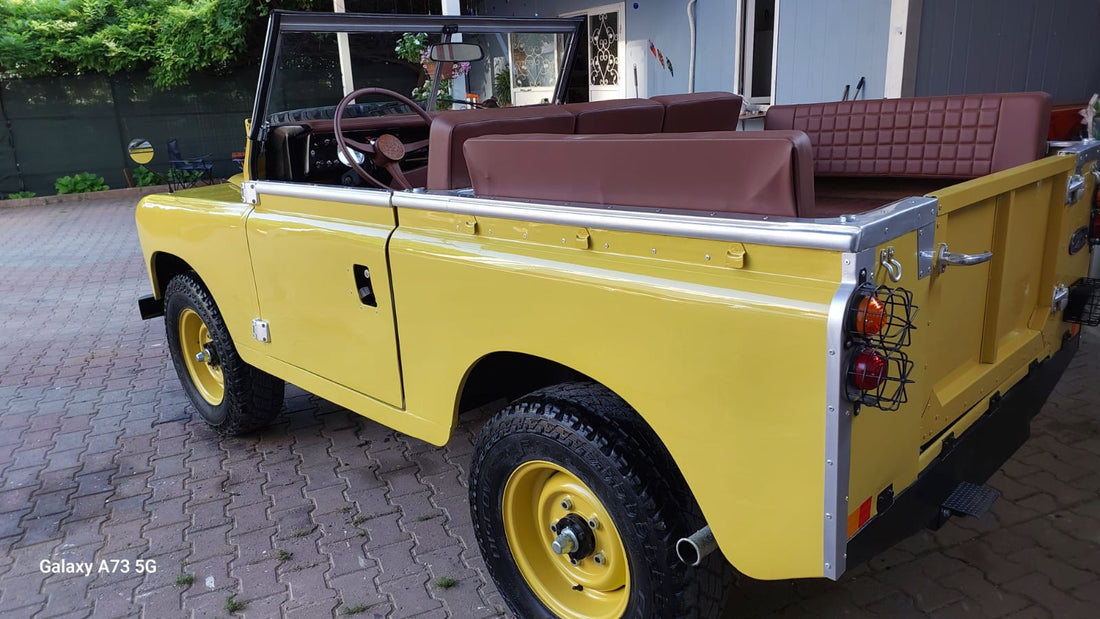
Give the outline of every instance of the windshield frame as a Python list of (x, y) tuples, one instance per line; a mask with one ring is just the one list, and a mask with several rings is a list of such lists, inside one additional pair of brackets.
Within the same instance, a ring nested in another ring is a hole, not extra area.
[[(266, 116), (283, 33), (303, 32), (310, 33), (342, 32), (349, 33), (396, 32), (424, 32), (441, 34), (444, 41), (449, 41), (452, 34), (506, 34), (515, 32), (564, 34), (566, 38), (566, 49), (559, 68), (560, 78), (556, 86), (553, 103), (563, 103), (584, 17), (560, 18), (495, 17), (473, 16), (300, 12), (276, 10), (271, 13), (264, 47), (248, 140), (261, 141), (266, 137), (267, 125)], [(432, 80), (439, 80), (439, 70)]]

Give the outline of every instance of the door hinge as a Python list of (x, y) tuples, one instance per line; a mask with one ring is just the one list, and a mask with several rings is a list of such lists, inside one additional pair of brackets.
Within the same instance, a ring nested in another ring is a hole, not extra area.
[(1074, 205), (1084, 197), (1086, 185), (1084, 177), (1079, 174), (1074, 174), (1068, 179), (1065, 203), (1067, 205)]
[(268, 322), (256, 317), (252, 322), (252, 330), (254, 339), (262, 343), (270, 343), (270, 335)]

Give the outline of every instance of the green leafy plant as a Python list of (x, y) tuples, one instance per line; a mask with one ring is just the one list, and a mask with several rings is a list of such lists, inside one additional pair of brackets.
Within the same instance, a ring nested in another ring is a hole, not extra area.
[(36, 192), (26, 191), (20, 191), (18, 192), (14, 192), (7, 195), (7, 199), (11, 199), (13, 200), (18, 199), (31, 198), (36, 196)]
[(399, 58), (409, 62), (418, 64), (422, 62), (422, 55), (427, 49), (428, 34), (423, 33), (404, 33), (397, 43), (395, 50)]
[(55, 187), (59, 195), (62, 194), (70, 194), (94, 192), (110, 189), (103, 177), (90, 173), (85, 172), (69, 176), (60, 177), (55, 182)]
[(178, 576), (175, 581), (175, 586), (186, 586), (191, 585), (194, 581), (194, 575), (189, 573), (183, 573)]
[(95, 2), (64, 0), (37, 0), (33, 2), (1, 2), (0, 8), (0, 75), (7, 77), (31, 77), (43, 75), (71, 75), (91, 72), (112, 73), (148, 69), (153, 82), (162, 87), (185, 84), (193, 71), (222, 69), (238, 61), (248, 49), (250, 36), (256, 38), (269, 4), (277, 6), (303, 4), (286, 0), (195, 0), (184, 2), (173, 0), (99, 0)]
[(494, 75), (493, 84), (493, 96), (501, 107), (509, 106), (511, 103), (511, 92), (510, 69), (506, 63), (505, 66)]
[(234, 596), (227, 597), (224, 608), (227, 612), (232, 613), (242, 610), (246, 607), (247, 603), (238, 599)]
[(457, 584), (457, 580), (449, 577), (444, 576), (436, 579), (434, 584), (441, 589), (445, 590), (453, 587)]
[(289, 560), (293, 557), (293, 553), (285, 550), (281, 549), (277, 551), (276, 557), (280, 562), (284, 562)]
[(188, 185), (197, 181), (202, 177), (202, 172), (197, 170), (173, 170), (168, 171), (166, 178), (170, 183), (178, 185)]
[(362, 613), (366, 611), (368, 607), (364, 604), (358, 604), (354, 606), (345, 606), (339, 610), (340, 614), (345, 615), (351, 615), (358, 614)]
[(144, 187), (157, 185), (163, 182), (160, 175), (150, 170), (142, 165), (140, 165), (133, 170), (133, 176), (136, 186), (140, 187)]

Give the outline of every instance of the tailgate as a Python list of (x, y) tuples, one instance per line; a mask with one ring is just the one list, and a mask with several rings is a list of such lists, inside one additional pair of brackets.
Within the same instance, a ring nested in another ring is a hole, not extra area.
[(1090, 200), (1082, 199), (1067, 203), (1067, 188), (1077, 168), (1075, 157), (1056, 156), (950, 187), (930, 195), (939, 199), (939, 213), (935, 227), (932, 270), (918, 324), (927, 343), (923, 382), (930, 387), (921, 416), (920, 441), (922, 453), (949, 432), (960, 433), (965, 427), (953, 427), (969, 410), (1023, 377), (1032, 361), (1049, 356), (1061, 341), (1062, 319), (1054, 300), (1056, 293), (1087, 273), (1089, 252), (1080, 248), (1071, 255), (1071, 239), (1076, 231), (1087, 226)]
[[(904, 349), (913, 363), (904, 401), (895, 412), (865, 407), (852, 419), (847, 530), (850, 539), (876, 515), (891, 506), (894, 497), (911, 486), (951, 440), (959, 437), (988, 410), (991, 402), (1025, 377), (1035, 361), (1042, 361), (1061, 348), (1063, 335), (1069, 329), (1054, 301), (1056, 288), (1071, 285), (1088, 272), (1089, 249), (1070, 242), (1088, 224), (1094, 186), (1091, 161), (1080, 165), (1076, 156), (1055, 156), (946, 188), (930, 195), (938, 200), (936, 221), (877, 246), (875, 260), (887, 252), (897, 258), (899, 281), (892, 281), (886, 269), (876, 264), (873, 283), (910, 290), (916, 310), (910, 346)], [(1067, 204), (1067, 188), (1072, 177), (1080, 174), (1089, 179), (1082, 197)], [(946, 256), (948, 260), (973, 264), (950, 264), (936, 256), (945, 244), (947, 252), (975, 257)]]

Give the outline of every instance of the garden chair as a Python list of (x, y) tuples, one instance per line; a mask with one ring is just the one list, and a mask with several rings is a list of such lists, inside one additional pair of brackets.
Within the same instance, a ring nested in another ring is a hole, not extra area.
[(172, 139), (166, 142), (170, 159), (168, 177), (169, 191), (193, 187), (200, 181), (204, 181), (208, 184), (213, 184), (213, 160), (211, 154), (193, 158), (184, 158), (179, 148), (178, 140)]

